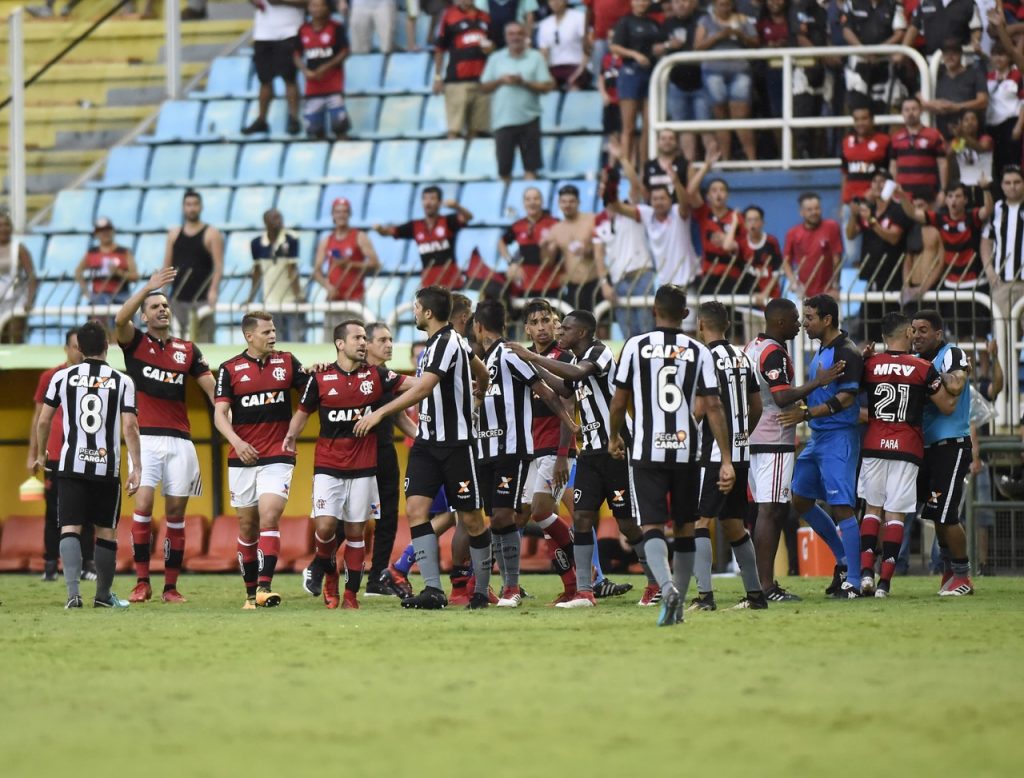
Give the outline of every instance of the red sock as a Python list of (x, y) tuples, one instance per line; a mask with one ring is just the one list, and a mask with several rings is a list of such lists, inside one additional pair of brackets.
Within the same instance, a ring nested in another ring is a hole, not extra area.
[(314, 535), (316, 559), (323, 564), (324, 569), (329, 569), (335, 564), (335, 560), (337, 549), (337, 536), (333, 535), (327, 540), (322, 540), (317, 532)]
[[(861, 549), (861, 560), (860, 564), (862, 573), (869, 571), (873, 575), (874, 571), (875, 551), (877, 544), (880, 524), (880, 520), (878, 516), (866, 514), (862, 520), (860, 527)], [(853, 571), (849, 571), (847, 575), (852, 575)]]
[(882, 550), (881, 580), (890, 581), (894, 574), (896, 563), (903, 540), (904, 534), (904, 523), (899, 521), (890, 521), (885, 524), (882, 534), (883, 545)]
[(131, 530), (135, 565), (137, 577), (140, 581), (148, 581), (150, 576), (150, 559), (152, 539), (152, 533), (151, 516), (135, 513), (133, 519)]
[(568, 526), (556, 515), (552, 514), (553, 521), (545, 527), (543, 522), (537, 523), (556, 548), (572, 547), (572, 538)]
[(165, 588), (175, 588), (182, 567), (185, 544), (185, 526), (183, 517), (168, 517), (166, 521), (167, 531), (164, 550), (165, 566)]
[(345, 589), (355, 593), (359, 591), (365, 556), (365, 541), (358, 541), (346, 540), (344, 552), (345, 576)]
[(239, 538), (237, 542), (237, 554), (241, 572), (248, 596), (255, 596), (257, 587), (258, 557), (257, 541), (249, 543)]
[(259, 559), (259, 565), (258, 586), (270, 587), (275, 571), (281, 543), (279, 530), (261, 530), (258, 543)]

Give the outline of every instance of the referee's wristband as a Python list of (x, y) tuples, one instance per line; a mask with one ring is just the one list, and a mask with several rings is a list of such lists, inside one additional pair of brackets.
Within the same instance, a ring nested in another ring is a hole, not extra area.
[(826, 402), (826, 406), (827, 406), (831, 415), (841, 412), (843, 410), (842, 401), (836, 396), (834, 396)]

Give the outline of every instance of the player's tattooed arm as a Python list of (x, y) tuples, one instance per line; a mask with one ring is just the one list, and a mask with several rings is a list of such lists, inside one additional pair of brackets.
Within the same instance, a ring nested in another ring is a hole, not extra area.
[(959, 369), (951, 372), (941, 374), (941, 380), (943, 389), (955, 398), (962, 394), (967, 382), (967, 372)]

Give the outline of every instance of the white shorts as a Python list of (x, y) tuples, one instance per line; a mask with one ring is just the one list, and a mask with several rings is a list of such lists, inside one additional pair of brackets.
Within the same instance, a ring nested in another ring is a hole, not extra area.
[(376, 476), (369, 476), (353, 478), (342, 478), (324, 474), (315, 474), (313, 480), (313, 517), (322, 516), (332, 516), (342, 521), (357, 523), (380, 519), (380, 505)]
[(864, 457), (861, 463), (857, 493), (869, 506), (881, 506), (884, 511), (907, 514), (915, 512), (917, 501), (917, 481), (919, 466), (911, 462), (870, 457)]
[(286, 463), (271, 463), (252, 467), (229, 467), (230, 502), (232, 507), (250, 507), (257, 504), (260, 497), (266, 494), (276, 495), (288, 500), (294, 465)]
[(550, 494), (557, 503), (561, 498), (565, 486), (557, 489), (554, 485), (554, 471), (557, 455), (546, 455), (533, 459), (530, 463), (528, 474), (524, 482), (521, 504), (531, 504), (536, 493)]
[(159, 485), (164, 496), (181, 497), (193, 497), (202, 495), (202, 483), (200, 469), (195, 447), (191, 440), (172, 436), (160, 435), (141, 435), (141, 462), (142, 472), (140, 486), (155, 488)]
[(751, 454), (749, 484), (753, 501), (760, 504), (773, 503), (789, 504), (791, 497), (791, 486), (795, 456), (793, 452), (760, 452)]

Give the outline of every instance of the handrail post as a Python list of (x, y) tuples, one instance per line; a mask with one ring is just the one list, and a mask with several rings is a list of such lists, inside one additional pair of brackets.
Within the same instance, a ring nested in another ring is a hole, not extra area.
[(164, 2), (165, 22), (165, 38), (166, 94), (169, 99), (178, 99), (181, 95), (181, 44), (179, 7), (177, 3)]
[(792, 131), (791, 120), (793, 116), (792, 111), (792, 56), (787, 52), (783, 57), (783, 118), (785, 125), (782, 130), (782, 166), (786, 171), (791, 167), (792, 157)]
[(24, 27), (23, 23), (24, 11), (17, 7), (9, 16), (8, 31), (8, 47), (10, 95), (9, 137), (8, 146), (8, 173), (10, 181), (10, 192), (9, 199), (11, 220), (15, 234), (23, 233), (26, 227), (27, 215), (27, 191), (25, 147)]

